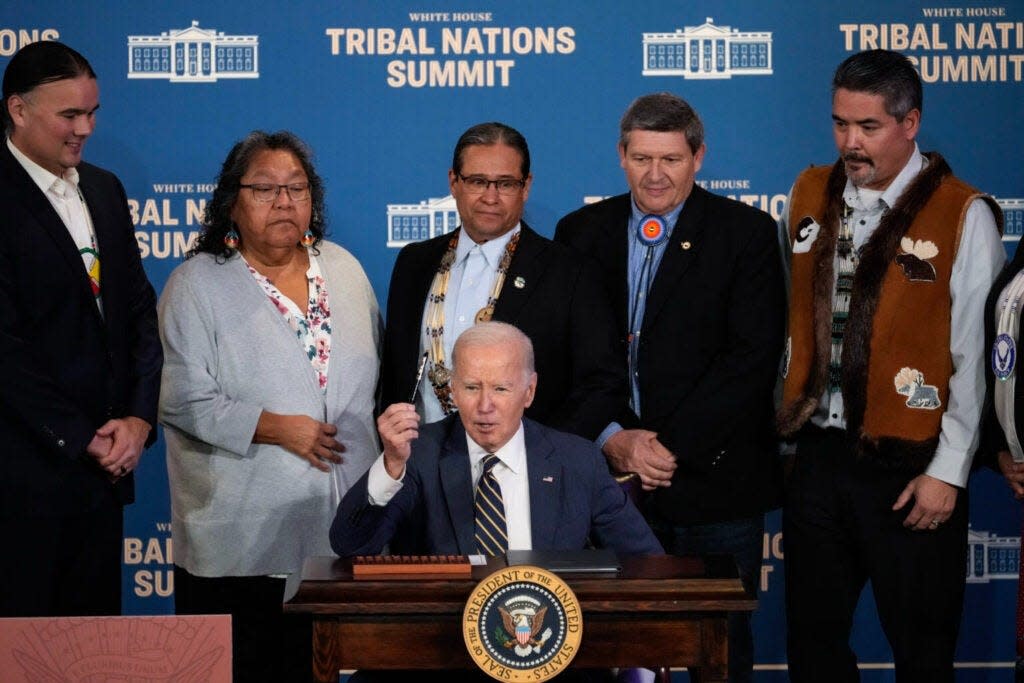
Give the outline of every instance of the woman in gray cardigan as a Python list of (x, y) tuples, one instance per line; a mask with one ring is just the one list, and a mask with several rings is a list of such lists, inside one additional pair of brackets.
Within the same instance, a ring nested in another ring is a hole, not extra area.
[[(341, 497), (369, 466), (379, 450), (372, 408), (379, 361), (380, 316), (375, 295), (358, 261), (344, 249), (323, 239), (323, 187), (304, 144), (287, 131), (271, 134), (256, 131), (235, 145), (224, 163), (204, 219), (204, 229), (188, 259), (173, 272), (159, 302), (160, 328), (165, 354), (159, 416), (165, 428), (175, 551), (176, 613), (230, 613), (233, 617), (234, 679), (242, 681), (308, 679), (311, 665), (309, 627), (282, 614), (281, 604), (295, 593), (304, 557), (331, 554), (327, 531)], [(278, 661), (295, 669), (274, 669)]]

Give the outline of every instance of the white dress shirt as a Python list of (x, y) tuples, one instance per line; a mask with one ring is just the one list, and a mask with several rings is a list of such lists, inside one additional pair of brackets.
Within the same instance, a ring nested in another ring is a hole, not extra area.
[[(495, 452), (500, 462), (494, 466), (493, 473), (501, 488), (510, 550), (532, 550), (532, 533), (530, 509), (529, 484), (524, 431), (521, 423), (519, 429), (507, 443)], [(369, 503), (384, 507), (401, 488), (405, 474), (404, 469), (399, 479), (393, 479), (386, 471), (383, 454), (370, 466), (367, 485)], [(483, 471), (482, 461), (487, 452), (467, 435), (466, 439), (469, 454), (474, 493)]]
[[(88, 274), (95, 267), (99, 257), (94, 228), (85, 198), (78, 187), (79, 175), (76, 168), (67, 168), (62, 177), (57, 176), (35, 162), (22, 152), (8, 137), (6, 141), (9, 150), (50, 202), (72, 238), (83, 260), (83, 266)], [(97, 295), (96, 302), (101, 314), (103, 309), (101, 296)]]

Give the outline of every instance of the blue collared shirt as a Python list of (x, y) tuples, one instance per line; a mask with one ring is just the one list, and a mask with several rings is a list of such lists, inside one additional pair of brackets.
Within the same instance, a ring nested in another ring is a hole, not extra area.
[[(628, 319), (630, 339), (629, 348), (629, 368), (632, 410), (639, 416), (641, 412), (638, 358), (639, 343), (647, 299), (662, 259), (667, 249), (675, 225), (685, 203), (681, 203), (670, 212), (661, 216), (665, 222), (668, 236), (661, 244), (651, 247), (646, 246), (641, 242), (637, 232), (643, 217), (647, 215), (632, 201), (632, 208), (627, 227), (629, 237), (628, 242), (627, 276), (628, 282)], [(597, 439), (598, 444), (603, 445), (610, 436), (622, 429), (620, 424), (613, 422), (604, 429)], [(649, 257), (651, 263), (645, 268), (645, 262)]]
[[(650, 247), (642, 243), (637, 232), (641, 222), (645, 215), (633, 201), (632, 208), (628, 223), (628, 258), (627, 267), (628, 289), (628, 310), (629, 332), (631, 341), (629, 345), (631, 398), (633, 411), (639, 416), (641, 410), (639, 384), (638, 349), (647, 300), (655, 277), (670, 240), (673, 228), (680, 214), (685, 202), (661, 217), (665, 222), (668, 234), (666, 239), (656, 246)], [(645, 268), (645, 263), (649, 258), (651, 262)]]

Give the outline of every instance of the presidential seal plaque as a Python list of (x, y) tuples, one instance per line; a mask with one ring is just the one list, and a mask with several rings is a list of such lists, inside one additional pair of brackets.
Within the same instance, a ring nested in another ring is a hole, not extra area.
[(547, 681), (567, 668), (578, 651), (582, 634), (582, 615), (578, 600), (569, 586), (555, 574), (536, 566), (518, 565), (496, 571), (484, 579), (475, 587), (466, 604), (462, 619), (464, 640), (470, 656), (482, 671), (499, 681)]

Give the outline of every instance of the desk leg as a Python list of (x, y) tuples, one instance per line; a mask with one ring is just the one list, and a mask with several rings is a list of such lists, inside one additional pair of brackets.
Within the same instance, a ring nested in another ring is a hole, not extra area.
[(688, 668), (692, 683), (728, 683), (728, 623), (726, 618), (705, 621), (702, 625), (703, 646), (700, 666)]
[(338, 631), (333, 624), (314, 617), (312, 632), (312, 641), (313, 656), (312, 667), (313, 679), (318, 683), (338, 683), (340, 674), (340, 667), (335, 660), (335, 654), (338, 650), (336, 640)]

